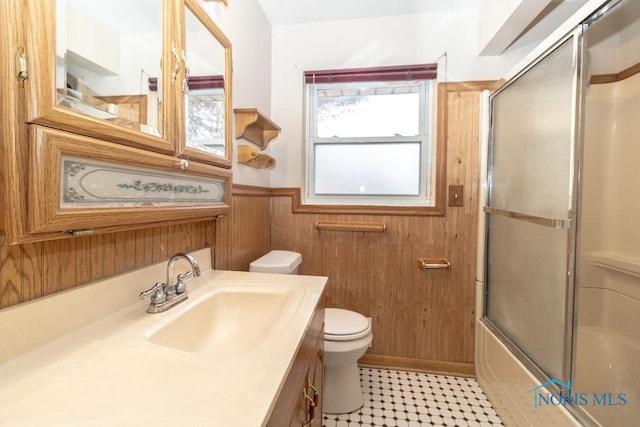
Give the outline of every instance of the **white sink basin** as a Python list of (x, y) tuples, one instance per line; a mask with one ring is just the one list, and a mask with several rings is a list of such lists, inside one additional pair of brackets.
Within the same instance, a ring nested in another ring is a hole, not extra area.
[(158, 327), (147, 331), (146, 337), (151, 343), (179, 350), (196, 353), (206, 351), (222, 356), (236, 356), (247, 353), (268, 343), (280, 329), (280, 325), (288, 323), (294, 315), (300, 304), (305, 289), (298, 286), (271, 286), (260, 287), (236, 287), (205, 294), (174, 308), (178, 312), (169, 318)]

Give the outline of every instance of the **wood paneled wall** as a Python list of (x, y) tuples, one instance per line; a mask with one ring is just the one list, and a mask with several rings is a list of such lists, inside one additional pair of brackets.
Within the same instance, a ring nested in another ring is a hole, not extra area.
[[(235, 186), (231, 214), (216, 224), (216, 268), (247, 270), (250, 262), (273, 248), (299, 251), (303, 257), (300, 273), (329, 277), (326, 299), (327, 306), (353, 309), (372, 318), (374, 334), (373, 346), (361, 361), (370, 364), (466, 374), (473, 374), (475, 297), (474, 292), (477, 220), (479, 112), (481, 90), (491, 86), (487, 83), (472, 84), (445, 84), (440, 104), (445, 114), (439, 132), (446, 132), (446, 184), (464, 184), (464, 206), (446, 207), (445, 216), (372, 215), (317, 213), (293, 213), (293, 203), (299, 189), (263, 189)], [(382, 222), (388, 226), (385, 233), (350, 231), (316, 231), (315, 222), (326, 221)], [(451, 270), (419, 270), (417, 259), (425, 257), (443, 257), (451, 262)], [(264, 229), (270, 223), (270, 232)]]
[(207, 221), (122, 232), (11, 246), (0, 245), (0, 308), (4, 308), (100, 279), (166, 260), (178, 252), (187, 252), (214, 246), (214, 230), (213, 221)]
[(248, 271), (250, 263), (271, 250), (270, 197), (271, 191), (265, 188), (261, 189), (253, 187), (234, 185), (230, 207), (231, 211), (229, 215), (216, 220), (215, 264), (216, 269), (229, 270)]

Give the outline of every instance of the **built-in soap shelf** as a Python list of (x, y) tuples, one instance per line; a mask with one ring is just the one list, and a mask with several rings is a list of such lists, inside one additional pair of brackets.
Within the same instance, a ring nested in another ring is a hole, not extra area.
[(611, 252), (601, 252), (595, 251), (580, 254), (582, 262), (599, 267), (615, 271), (640, 278), (640, 258), (637, 258)]
[[(265, 115), (255, 108), (239, 108), (234, 110), (235, 118), (235, 129), (236, 139), (245, 139), (257, 145), (260, 150), (265, 150), (269, 143), (279, 135), (281, 128)], [(238, 162), (250, 166), (262, 169), (275, 167), (276, 162), (274, 158), (268, 155), (259, 153), (259, 151), (247, 145), (238, 145)]]

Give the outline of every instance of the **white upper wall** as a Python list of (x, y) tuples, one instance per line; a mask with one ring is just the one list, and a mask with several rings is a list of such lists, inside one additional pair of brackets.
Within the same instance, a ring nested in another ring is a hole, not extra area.
[[(231, 41), (233, 62), (232, 99), (232, 108), (257, 108), (266, 114), (270, 115), (271, 99), (271, 92), (272, 28), (257, 0), (231, 0), (226, 7), (219, 3), (199, 2)], [(234, 133), (233, 146), (233, 183), (270, 187), (270, 175), (268, 170), (260, 170), (237, 163), (237, 144), (252, 144), (244, 140), (236, 140)]]
[(440, 60), (439, 80), (452, 81), (491, 80), (499, 78), (524, 56), (525, 52), (512, 52), (501, 56), (481, 57), (477, 54), (478, 13), (476, 9), (464, 9), (453, 11), (394, 16), (382, 18), (341, 21), (273, 27), (272, 90), (271, 118), (282, 127), (282, 133), (269, 147), (271, 154), (279, 162), (271, 174), (272, 187), (299, 187), (303, 185), (304, 110), (303, 99), (303, 73), (310, 70), (429, 63), (436, 62), (446, 51), (447, 57), (445, 70)]

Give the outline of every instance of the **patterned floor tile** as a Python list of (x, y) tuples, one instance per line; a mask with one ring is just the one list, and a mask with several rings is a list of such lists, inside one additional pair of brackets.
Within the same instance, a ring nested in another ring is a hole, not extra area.
[(443, 426), (468, 427), (490, 427), (503, 425), (475, 379), (469, 378), (421, 373), (369, 368), (359, 368), (364, 402), (363, 408), (349, 414), (323, 414), (323, 427), (358, 427), (365, 426), (398, 427)]

